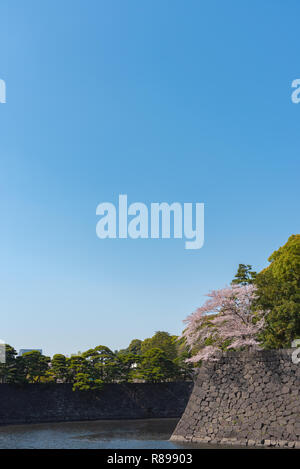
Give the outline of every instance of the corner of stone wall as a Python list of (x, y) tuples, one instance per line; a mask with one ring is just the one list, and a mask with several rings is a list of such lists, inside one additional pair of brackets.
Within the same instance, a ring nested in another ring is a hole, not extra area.
[(171, 438), (174, 441), (188, 441), (198, 443), (205, 443), (244, 446), (255, 446), (300, 448), (300, 364), (293, 364), (291, 356), (293, 350), (266, 350), (251, 352), (231, 352), (223, 353), (219, 361), (210, 363), (206, 362), (200, 369), (190, 398), (184, 413)]

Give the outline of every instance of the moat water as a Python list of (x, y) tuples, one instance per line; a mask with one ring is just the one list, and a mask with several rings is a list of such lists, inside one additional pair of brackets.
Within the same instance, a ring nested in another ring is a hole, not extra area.
[(168, 441), (179, 419), (149, 419), (145, 420), (97, 421), (52, 423), (0, 426), (0, 448), (3, 449), (157, 449), (210, 448), (213, 446), (207, 445), (199, 445), (174, 442)]

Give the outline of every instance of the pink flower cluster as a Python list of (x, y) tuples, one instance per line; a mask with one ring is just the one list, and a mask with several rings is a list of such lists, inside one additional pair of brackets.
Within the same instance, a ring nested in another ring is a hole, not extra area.
[[(229, 338), (231, 342), (228, 348), (238, 349), (243, 348), (260, 348), (257, 335), (264, 326), (264, 313), (260, 311), (253, 312), (252, 304), (256, 297), (256, 289), (254, 285), (250, 284), (248, 285), (234, 285), (218, 290), (214, 290), (207, 295), (209, 298), (203, 305), (185, 319), (187, 327), (183, 333), (187, 343), (190, 348), (200, 348), (199, 352), (188, 361), (197, 362), (201, 360), (217, 360), (220, 352), (219, 344)], [(206, 339), (213, 339), (213, 345), (205, 345)], [(209, 315), (213, 315), (210, 320)]]

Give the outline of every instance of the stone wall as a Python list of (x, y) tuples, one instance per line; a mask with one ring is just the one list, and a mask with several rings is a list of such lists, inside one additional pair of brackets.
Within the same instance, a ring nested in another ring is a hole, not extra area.
[(227, 353), (223, 355), (220, 361), (207, 363), (201, 367), (191, 396), (186, 409), (172, 436), (172, 440), (203, 442), (257, 446), (300, 447), (300, 364), (293, 364), (291, 357), (292, 350), (280, 350), (278, 351), (264, 351), (248, 353)]
[(0, 424), (11, 424), (66, 421), (108, 419), (172, 418), (180, 418), (186, 406), (193, 387), (193, 382), (180, 382), (176, 383), (166, 383), (152, 384), (144, 383), (108, 384), (99, 392), (72, 392), (72, 386), (67, 384), (30, 384), (20, 387), (14, 385), (0, 384)]

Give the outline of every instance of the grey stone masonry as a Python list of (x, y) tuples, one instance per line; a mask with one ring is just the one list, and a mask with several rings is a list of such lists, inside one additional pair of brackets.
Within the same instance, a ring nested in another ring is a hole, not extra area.
[(9, 424), (50, 422), (82, 420), (113, 419), (176, 418), (180, 418), (186, 406), (193, 387), (193, 382), (173, 382), (171, 383), (139, 383), (105, 384), (101, 391), (88, 392), (72, 391), (72, 384), (28, 384), (22, 387), (8, 384), (0, 384), (0, 425)]
[(231, 445), (266, 446), (300, 448), (300, 365), (292, 362), (292, 350), (285, 350), (267, 351), (251, 352), (230, 352), (224, 353), (219, 362), (206, 362), (201, 366), (190, 398), (184, 413), (171, 438), (172, 440)]

